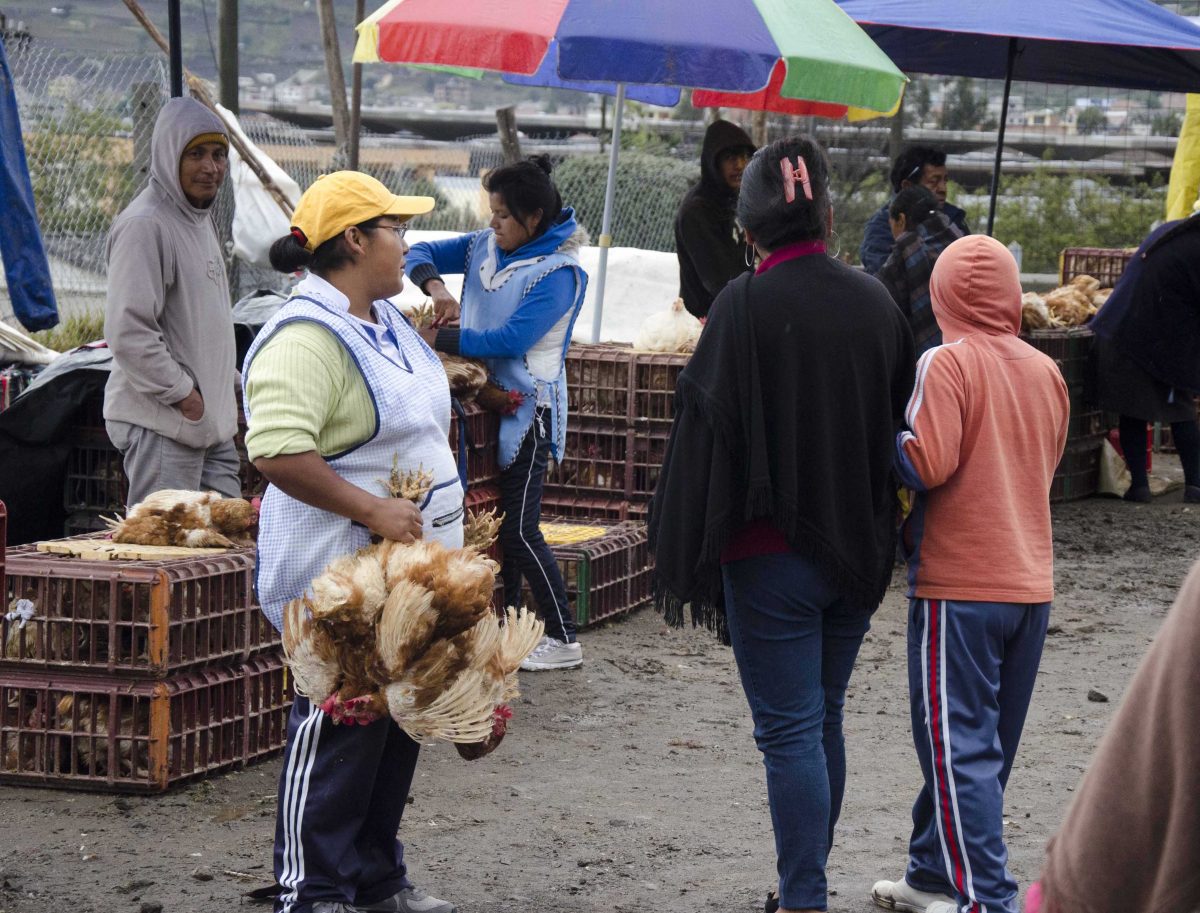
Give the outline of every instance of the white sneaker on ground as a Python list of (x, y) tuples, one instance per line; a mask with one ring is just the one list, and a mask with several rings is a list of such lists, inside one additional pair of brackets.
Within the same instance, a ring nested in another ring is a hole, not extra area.
[(939, 909), (936, 913), (955, 913), (957, 906), (955, 899), (946, 895), (923, 892), (914, 888), (902, 879), (898, 881), (881, 880), (875, 883), (871, 892), (874, 903), (884, 909), (900, 911), (904, 913), (935, 913), (932, 904), (947, 905)]
[(549, 636), (544, 636), (532, 652), (521, 664), (520, 669), (527, 671), (539, 671), (576, 668), (582, 665), (582, 648), (578, 642), (567, 643)]

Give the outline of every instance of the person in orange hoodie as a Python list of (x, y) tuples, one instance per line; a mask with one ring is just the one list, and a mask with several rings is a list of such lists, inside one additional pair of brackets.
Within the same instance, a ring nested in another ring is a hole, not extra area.
[(908, 663), (913, 737), (925, 783), (914, 805), (907, 871), (900, 881), (877, 881), (871, 893), (879, 907), (911, 913), (1017, 913), (1017, 884), (1008, 871), (1002, 831), (1003, 796), (1034, 687), (1053, 596), (1053, 550), (1048, 495), (1065, 443), (1069, 413), (1068, 391), (1055, 362), (1019, 339), (1021, 290), (1016, 262), (1005, 247), (988, 236), (973, 235), (956, 240), (939, 256), (930, 280), (932, 305), (945, 342), (923, 354), (896, 448), (896, 468), (903, 482), (918, 494), (902, 534), (909, 575)]

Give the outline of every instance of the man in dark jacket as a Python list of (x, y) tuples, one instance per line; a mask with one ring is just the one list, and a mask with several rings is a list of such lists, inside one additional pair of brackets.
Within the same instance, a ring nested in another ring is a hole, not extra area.
[(729, 281), (748, 270), (745, 241), (734, 215), (742, 172), (755, 150), (749, 134), (729, 121), (717, 120), (706, 129), (701, 155), (701, 180), (684, 197), (677, 214), (675, 224), (675, 239), (680, 268), (680, 295), (688, 311), (698, 318), (705, 318), (714, 299)]
[[(926, 187), (937, 199), (941, 213), (965, 235), (970, 233), (963, 210), (946, 202), (948, 177), (945, 152), (931, 147), (914, 146), (901, 153), (891, 168), (890, 179), (895, 194), (907, 187), (918, 185)], [(865, 226), (863, 240), (860, 247), (860, 259), (866, 271), (874, 276), (879, 272), (893, 250), (895, 241), (889, 223), (889, 200), (874, 214)]]

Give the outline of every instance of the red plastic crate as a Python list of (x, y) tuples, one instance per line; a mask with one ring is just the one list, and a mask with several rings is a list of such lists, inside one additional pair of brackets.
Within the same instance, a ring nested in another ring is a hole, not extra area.
[(627, 346), (611, 344), (591, 345), (575, 343), (569, 347), (566, 362), (569, 416), (586, 420), (594, 419), (632, 425), (667, 426), (673, 420), (675, 390), (679, 376), (691, 355), (639, 352)]
[(466, 454), (468, 486), (492, 484), (500, 477), (498, 458), (499, 416), (495, 413), (485, 410), (472, 402), (463, 405), (465, 420), (456, 413), (452, 412), (448, 439), (451, 451), (457, 464), (461, 458), (459, 443), (464, 427), (466, 432), (463, 442)]
[(254, 555), (251, 550), (165, 560), (86, 560), (36, 551), (35, 546), (22, 546), (9, 551), (4, 604), (25, 598), (33, 603), (34, 615), (23, 626), (16, 621), (0, 620), (0, 640), (5, 646), (0, 669), (101, 672), (161, 678), (190, 667), (249, 658), (252, 653), (278, 645), (280, 638), (253, 600)]
[(559, 519), (581, 521), (589, 520), (611, 522), (619, 522), (638, 518), (634, 511), (634, 507), (644, 507), (622, 499), (579, 494), (574, 487), (547, 484), (543, 491), (541, 516), (546, 519)]
[(3, 501), (0, 501), (0, 595), (7, 593), (5, 586), (5, 575), (7, 542), (7, 514), (6, 507)]
[(568, 489), (580, 496), (637, 502), (647, 501), (652, 497), (665, 455), (670, 431), (668, 426), (622, 427), (604, 422), (582, 420), (568, 426), (564, 458), (546, 476), (547, 486), (556, 491)]
[(280, 652), (276, 650), (239, 663), (180, 673), (165, 680), (129, 680), (97, 675), (0, 672), (0, 782), (31, 785), (122, 792), (161, 792), (172, 786), (276, 754), (285, 744), (288, 714), (293, 696)]
[(1113, 287), (1121, 277), (1128, 263), (1136, 252), (1136, 248), (1118, 249), (1092, 248), (1065, 248), (1060, 257), (1060, 282), (1065, 285), (1077, 276), (1088, 275), (1098, 280), (1102, 287)]

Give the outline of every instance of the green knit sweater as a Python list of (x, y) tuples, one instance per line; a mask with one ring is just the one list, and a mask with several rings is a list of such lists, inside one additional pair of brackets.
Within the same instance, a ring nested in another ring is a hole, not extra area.
[(283, 325), (254, 357), (246, 381), (246, 395), (251, 414), (245, 441), (250, 459), (318, 451), (323, 457), (343, 452), (369, 439), (377, 423), (373, 401), (364, 378), (343, 344), (326, 328), (314, 322), (298, 321)]

